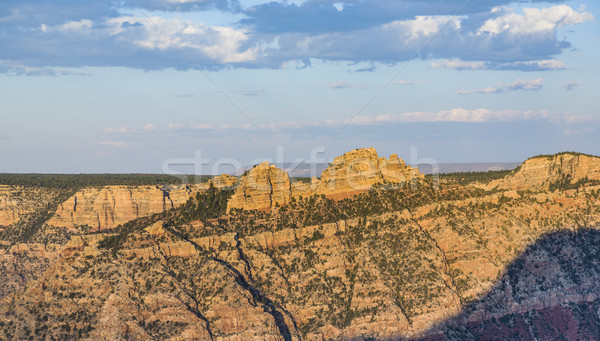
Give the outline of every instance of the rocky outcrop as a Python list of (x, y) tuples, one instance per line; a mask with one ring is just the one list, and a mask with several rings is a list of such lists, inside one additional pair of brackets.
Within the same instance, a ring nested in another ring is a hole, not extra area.
[(392, 154), (389, 159), (384, 158), (379, 156), (374, 148), (365, 148), (351, 151), (335, 158), (333, 162), (322, 174), (321, 179), (316, 188), (316, 194), (323, 194), (327, 196), (345, 193), (361, 192), (370, 189), (374, 184), (385, 183), (400, 183), (413, 180), (418, 180), (423, 179), (423, 175), (419, 173), (417, 169), (407, 166), (403, 160), (398, 158), (397, 154)]
[(164, 188), (157, 186), (108, 186), (99, 188), (86, 188), (78, 192), (59, 206), (53, 217), (47, 223), (58, 227), (74, 228), (80, 226), (88, 226), (98, 230), (102, 229), (113, 228), (119, 225), (138, 218), (147, 216), (173, 208), (184, 203), (190, 197), (192, 190), (183, 186)]
[(287, 172), (277, 168), (267, 162), (263, 162), (250, 170), (244, 175), (241, 178), (234, 194), (228, 202), (228, 210), (240, 208), (248, 210), (260, 209), (270, 209), (278, 204), (282, 205), (288, 203), (292, 196), (290, 180)]
[(600, 180), (600, 157), (576, 153), (567, 152), (553, 155), (536, 156), (527, 160), (518, 168), (503, 179), (494, 181), (488, 185), (488, 188), (494, 188), (538, 191), (552, 189), (586, 180)]
[(189, 197), (205, 190), (212, 185), (217, 188), (231, 187), (236, 183), (237, 178), (226, 173), (215, 177), (204, 183), (189, 185), (125, 186), (108, 186), (97, 188), (92, 187), (82, 189), (59, 206), (53, 217), (47, 223), (58, 227), (74, 228), (80, 226), (88, 226), (95, 229), (108, 229), (138, 218), (144, 217), (176, 207), (186, 202)]
[(275, 167), (267, 162), (261, 163), (243, 175), (235, 193), (228, 204), (228, 210), (235, 208), (250, 210), (255, 209), (270, 209), (278, 205), (285, 205), (293, 198), (323, 195), (335, 198), (342, 196), (349, 196), (366, 191), (376, 184), (389, 183), (395, 184), (410, 181), (420, 181), (425, 177), (415, 168), (408, 167), (396, 154), (392, 154), (389, 159), (379, 157), (375, 149), (371, 148), (364, 149), (357, 149), (335, 158), (332, 164), (323, 172), (320, 180), (313, 178), (311, 183), (296, 182), (291, 184), (288, 173)]

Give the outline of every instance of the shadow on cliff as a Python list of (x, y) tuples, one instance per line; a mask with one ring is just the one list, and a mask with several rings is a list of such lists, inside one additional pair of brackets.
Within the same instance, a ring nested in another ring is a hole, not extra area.
[(516, 259), (512, 262), (498, 281), (485, 296), (465, 306), (459, 315), (441, 323), (426, 332), (424, 336), (411, 339), (432, 341), (447, 340), (600, 340), (600, 230), (586, 228), (576, 231), (562, 231), (548, 234), (531, 245)]

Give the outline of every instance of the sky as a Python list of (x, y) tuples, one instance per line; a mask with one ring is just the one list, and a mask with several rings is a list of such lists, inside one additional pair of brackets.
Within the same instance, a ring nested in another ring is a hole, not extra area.
[(396, 153), (409, 163), (490, 162), (522, 161), (531, 156), (569, 150), (599, 155), (600, 23), (600, 5), (597, 1), (425, 0), (356, 0), (340, 1), (318, 0), (273, 1), (257, 0), (120, 0), (116, 1), (36, 0), (4, 0), (0, 5), (0, 172), (43, 173), (145, 173), (176, 172), (216, 174), (261, 161), (325, 161), (355, 148), (376, 147), (381, 157)]

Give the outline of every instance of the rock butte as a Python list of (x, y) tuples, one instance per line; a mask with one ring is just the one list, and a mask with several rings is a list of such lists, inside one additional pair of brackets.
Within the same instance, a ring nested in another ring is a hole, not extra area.
[(549, 189), (551, 185), (566, 181), (572, 184), (584, 179), (593, 180), (600, 180), (600, 157), (576, 153), (567, 152), (554, 155), (533, 157), (527, 160), (518, 168), (512, 173), (501, 179), (492, 182), (486, 187), (490, 189), (496, 187), (503, 189), (528, 190), (536, 191)]
[(379, 156), (374, 148), (364, 148), (350, 151), (336, 158), (322, 174), (320, 179), (313, 178), (310, 184), (298, 182), (294, 183), (290, 181), (288, 173), (266, 162), (259, 164), (243, 175), (234, 194), (228, 204), (228, 210), (235, 209), (270, 209), (277, 205), (285, 205), (293, 198), (321, 195), (334, 198), (348, 196), (369, 190), (374, 184), (391, 183), (402, 183), (408, 181), (420, 181), (425, 177), (416, 169), (408, 166), (396, 154), (392, 154), (389, 159)]

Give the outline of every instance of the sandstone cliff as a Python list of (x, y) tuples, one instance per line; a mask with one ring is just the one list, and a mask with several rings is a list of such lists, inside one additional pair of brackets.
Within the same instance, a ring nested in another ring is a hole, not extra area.
[(552, 189), (562, 186), (576, 183), (585, 180), (600, 180), (600, 158), (595, 156), (569, 152), (552, 155), (539, 156), (528, 159), (518, 168), (512, 173), (502, 179), (494, 181), (488, 186), (490, 188), (497, 187), (505, 189), (531, 190), (536, 191)]
[[(28, 241), (12, 242), (0, 241), (0, 275), (6, 284), (0, 288), (0, 339), (73, 339), (270, 340), (466, 340), (470, 339), (573, 340), (600, 340), (600, 291), (597, 284), (600, 279), (600, 230), (593, 228), (600, 226), (600, 185), (588, 184), (573, 189), (539, 192), (500, 190), (487, 191), (453, 182), (442, 182), (438, 192), (430, 186), (376, 189), (339, 201), (316, 197), (295, 200), (280, 210), (241, 211), (200, 222), (162, 215), (124, 232), (68, 230), (47, 225)], [(295, 190), (312, 191), (322, 184), (290, 184), (287, 174), (268, 164), (261, 164), (240, 179), (240, 185), (251, 195), (235, 198), (244, 205), (259, 202), (273, 206), (295, 196)], [(378, 175), (361, 167), (357, 177), (349, 165), (351, 178), (367, 183)], [(269, 186), (269, 191), (252, 192), (258, 185)], [(186, 205), (170, 213), (184, 216)]]
[[(128, 336), (133, 339), (270, 340), (389, 340), (419, 338), (459, 340), (472, 334), (484, 339), (497, 334), (510, 336), (512, 321), (535, 321), (534, 335), (541, 340), (553, 330), (539, 321), (547, 317), (556, 329), (580, 336), (590, 335), (584, 321), (595, 323), (596, 318), (574, 319), (595, 306), (599, 293), (595, 285), (600, 272), (595, 258), (600, 232), (582, 247), (577, 233), (571, 231), (571, 242), (561, 244), (554, 239), (526, 252), (525, 261), (520, 255), (541, 236), (557, 230), (557, 222), (576, 227), (581, 207), (591, 207), (590, 214), (583, 216), (590, 226), (600, 222), (600, 187), (591, 187), (584, 190), (556, 193), (542, 199), (539, 194), (514, 192), (490, 193), (465, 199), (432, 202), (406, 210), (295, 228), (253, 232), (243, 235), (234, 231), (214, 232), (210, 236), (179, 235), (159, 222), (128, 237), (117, 253), (97, 247), (105, 234), (76, 234), (65, 244), (18, 244), (5, 251), (0, 250), (1, 274), (11, 282), (0, 297), (0, 338), (12, 339), (79, 336), (95, 340)], [(465, 328), (446, 326), (443, 322), (454, 318), (465, 308)], [(228, 230), (234, 225), (231, 220), (221, 227)]]
[(400, 183), (415, 180), (423, 179), (423, 175), (419, 173), (417, 169), (412, 168), (406, 165), (396, 154), (392, 154), (389, 159), (384, 158), (379, 156), (374, 148), (365, 148), (351, 151), (335, 158), (331, 164), (322, 174), (321, 179), (315, 190), (316, 194), (323, 194), (328, 196), (345, 193), (360, 192), (370, 189), (373, 185), (386, 182), (391, 183)]
[(292, 194), (290, 180), (287, 172), (277, 168), (266, 161), (249, 170), (246, 174), (242, 176), (236, 189), (234, 194), (228, 203), (228, 210), (239, 208), (248, 210), (261, 209), (270, 209), (278, 204), (283, 205), (290, 201)]
[(235, 184), (238, 178), (224, 174), (211, 179), (206, 183), (191, 185), (145, 186), (107, 186), (99, 188), (85, 188), (81, 190), (60, 205), (54, 215), (47, 223), (59, 227), (74, 228), (78, 226), (88, 226), (95, 229), (108, 229), (138, 218), (147, 216), (177, 207), (187, 201), (189, 197), (196, 193), (206, 190), (211, 183), (218, 188), (229, 187)]
[(416, 169), (406, 165), (395, 153), (388, 159), (379, 156), (374, 148), (366, 148), (351, 151), (335, 158), (332, 164), (323, 172), (320, 180), (314, 178), (310, 184), (301, 182), (291, 183), (287, 173), (266, 162), (255, 167), (242, 177), (234, 195), (231, 199), (228, 208), (239, 208), (248, 210), (257, 209), (270, 209), (278, 205), (286, 205), (292, 198), (306, 197), (317, 195), (322, 195), (335, 198), (346, 197), (369, 190), (376, 184), (390, 183), (394, 184), (412, 181), (420, 181), (425, 177)]

